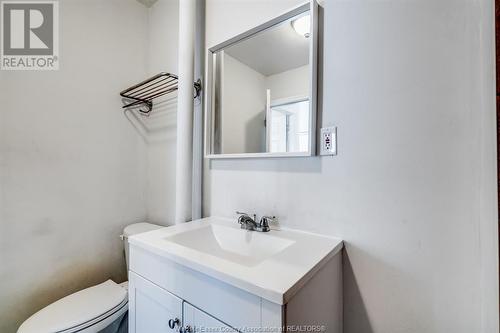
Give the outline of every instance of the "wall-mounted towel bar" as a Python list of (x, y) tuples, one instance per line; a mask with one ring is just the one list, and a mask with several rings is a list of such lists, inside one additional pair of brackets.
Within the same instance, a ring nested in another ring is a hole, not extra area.
[[(175, 91), (178, 89), (178, 76), (173, 74), (162, 72), (144, 81), (126, 89), (119, 94), (126, 99), (132, 100), (132, 102), (126, 104), (122, 108), (137, 107), (143, 105), (146, 109), (139, 108), (138, 110), (143, 114), (148, 114), (152, 111), (154, 99)], [(194, 98), (200, 97), (201, 89), (201, 80), (194, 82), (195, 95)]]

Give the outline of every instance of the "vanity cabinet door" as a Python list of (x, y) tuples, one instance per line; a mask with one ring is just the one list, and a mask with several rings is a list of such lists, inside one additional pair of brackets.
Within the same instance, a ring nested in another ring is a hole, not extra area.
[(226, 325), (213, 317), (198, 309), (192, 306), (191, 304), (184, 302), (184, 331), (188, 333), (189, 332), (195, 333), (196, 332), (215, 332), (234, 333), (239, 332)]
[(163, 289), (148, 281), (133, 272), (129, 272), (129, 333), (160, 333), (177, 332), (182, 324), (182, 300)]

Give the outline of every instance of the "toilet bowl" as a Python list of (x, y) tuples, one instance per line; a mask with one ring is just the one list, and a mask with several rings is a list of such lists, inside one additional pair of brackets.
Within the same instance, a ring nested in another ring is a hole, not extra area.
[[(117, 284), (110, 279), (100, 284), (82, 290), (65, 297), (47, 306), (31, 316), (18, 329), (17, 333), (95, 333), (99, 332), (110, 333), (127, 332), (128, 293), (127, 292), (128, 282)], [(128, 237), (132, 235), (157, 229), (162, 227), (148, 223), (137, 223), (127, 226), (124, 230), (122, 237), (125, 249), (127, 267), (128, 271)]]

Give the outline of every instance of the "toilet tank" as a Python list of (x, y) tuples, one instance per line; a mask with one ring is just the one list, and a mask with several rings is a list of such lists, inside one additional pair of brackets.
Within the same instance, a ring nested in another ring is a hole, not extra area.
[(127, 274), (128, 276), (129, 264), (129, 252), (128, 237), (137, 234), (158, 229), (164, 227), (162, 226), (145, 222), (140, 222), (142, 223), (137, 223), (126, 226), (123, 231), (123, 235), (121, 237), (124, 242), (125, 255), (126, 259), (127, 270)]

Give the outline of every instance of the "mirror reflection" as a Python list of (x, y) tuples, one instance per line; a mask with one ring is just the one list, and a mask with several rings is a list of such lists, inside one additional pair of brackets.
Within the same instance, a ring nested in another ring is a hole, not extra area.
[(213, 125), (214, 153), (220, 154), (308, 152), (311, 133), (310, 82), (311, 73), (310, 62), (310, 16), (308, 11), (220, 50), (214, 53), (214, 104)]

